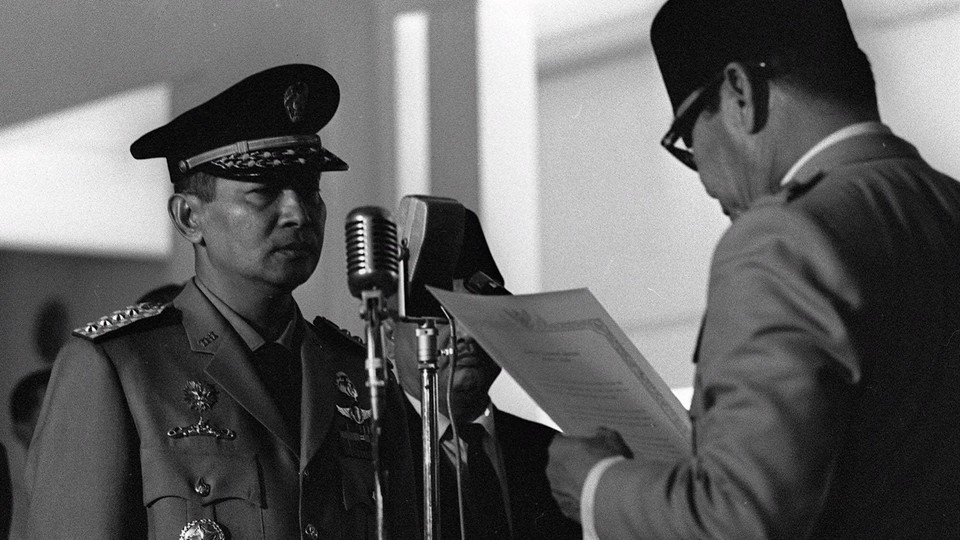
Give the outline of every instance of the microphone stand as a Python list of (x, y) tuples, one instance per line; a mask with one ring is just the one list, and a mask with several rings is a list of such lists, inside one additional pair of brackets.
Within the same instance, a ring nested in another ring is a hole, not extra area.
[(398, 297), (400, 320), (419, 323), (416, 331), (417, 341), (418, 368), (420, 372), (421, 392), (422, 452), (424, 458), (422, 470), (423, 490), (423, 540), (433, 540), (439, 537), (439, 502), (438, 479), (439, 474), (438, 415), (438, 385), (437, 368), (438, 353), (436, 321), (432, 318), (407, 318), (406, 311), (407, 264), (410, 253), (405, 244), (401, 246), (399, 262)]
[(376, 539), (385, 540), (384, 500), (381, 482), (381, 470), (379, 440), (381, 428), (381, 389), (385, 386), (381, 323), (388, 314), (381, 289), (362, 290), (360, 315), (365, 322), (367, 353), (365, 367), (367, 371), (371, 413), (371, 450), (374, 473), (374, 495), (376, 506)]

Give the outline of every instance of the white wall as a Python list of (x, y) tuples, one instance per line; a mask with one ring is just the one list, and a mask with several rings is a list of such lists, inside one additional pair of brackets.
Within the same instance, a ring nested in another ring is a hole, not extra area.
[(572, 61), (569, 69), (556, 64), (540, 78), (540, 180), (544, 282), (545, 290), (588, 286), (671, 386), (690, 386), (692, 379), (691, 357), (703, 308), (709, 256), (726, 222), (717, 205), (703, 193), (695, 173), (684, 168), (658, 145), (672, 118), (651, 50), (645, 48), (588, 62)]
[(913, 16), (905, 15), (890, 19), (868, 19), (860, 21), (855, 28), (861, 47), (870, 57), (878, 83), (878, 97), (882, 118), (896, 132), (913, 143), (928, 162), (951, 176), (960, 177), (960, 151), (957, 146), (960, 139), (960, 2), (948, 2), (953, 7), (929, 12), (921, 11)]

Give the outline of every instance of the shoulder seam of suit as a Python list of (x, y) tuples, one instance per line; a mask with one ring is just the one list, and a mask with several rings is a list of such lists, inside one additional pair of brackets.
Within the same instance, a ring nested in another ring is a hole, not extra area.
[(87, 323), (73, 330), (73, 335), (92, 341), (96, 341), (115, 331), (129, 326), (140, 321), (147, 320), (162, 314), (171, 304), (147, 303), (139, 303), (121, 309)]

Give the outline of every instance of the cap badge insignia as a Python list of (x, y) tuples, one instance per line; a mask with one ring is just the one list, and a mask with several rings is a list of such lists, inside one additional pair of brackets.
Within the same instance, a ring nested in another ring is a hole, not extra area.
[(214, 521), (210, 519), (205, 518), (188, 522), (179, 535), (179, 540), (225, 540), (225, 534), (221, 527)]
[[(217, 402), (219, 393), (213, 384), (200, 381), (189, 381), (183, 389), (184, 401), (190, 404), (191, 409), (197, 411), (199, 418), (196, 424), (184, 427), (176, 427), (168, 431), (167, 435), (172, 438), (183, 438), (191, 436), (211, 436), (219, 439), (232, 440), (237, 436), (233, 430), (211, 426), (203, 416), (205, 412), (211, 410)], [(199, 539), (208, 537), (195, 537)]]
[(297, 82), (287, 88), (284, 94), (283, 98), (286, 111), (291, 123), (296, 123), (300, 121), (305, 117), (309, 90), (308, 86), (302, 82)]
[(341, 371), (336, 374), (336, 385), (340, 392), (348, 397), (349, 401), (343, 405), (337, 404), (337, 409), (340, 414), (358, 424), (362, 424), (373, 415), (371, 410), (361, 408), (358, 399), (358, 392), (352, 382), (346, 374)]

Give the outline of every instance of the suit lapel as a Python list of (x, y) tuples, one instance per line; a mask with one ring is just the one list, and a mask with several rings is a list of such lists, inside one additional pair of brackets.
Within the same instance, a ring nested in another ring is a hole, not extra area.
[(205, 372), (242, 407), (276, 436), (295, 454), (298, 448), (296, 436), (287, 427), (280, 413), (254, 368), (250, 351), (239, 336), (191, 280), (173, 304), (183, 313), (183, 325), (193, 351), (202, 354), (209, 359), (205, 367)]

